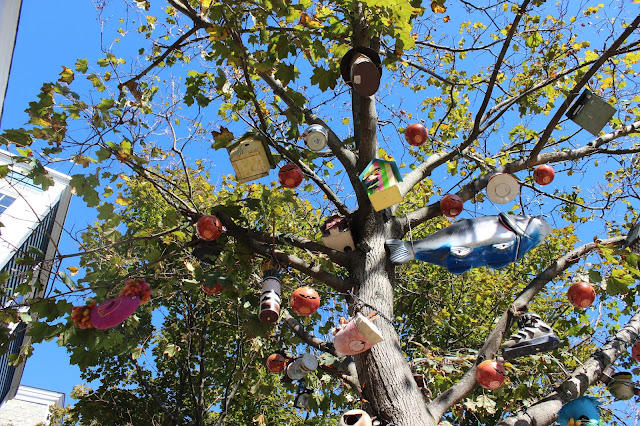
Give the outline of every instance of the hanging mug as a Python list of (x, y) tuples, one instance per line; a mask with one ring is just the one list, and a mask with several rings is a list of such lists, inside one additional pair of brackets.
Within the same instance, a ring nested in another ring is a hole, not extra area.
[(337, 352), (343, 355), (356, 355), (364, 352), (368, 350), (374, 345), (383, 340), (383, 335), (376, 325), (368, 318), (359, 313), (355, 317), (349, 320), (343, 327), (336, 331), (334, 339), (334, 345)]

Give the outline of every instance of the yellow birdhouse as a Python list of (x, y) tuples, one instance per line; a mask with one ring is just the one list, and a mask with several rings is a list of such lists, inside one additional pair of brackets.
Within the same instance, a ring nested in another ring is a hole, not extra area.
[(373, 159), (360, 175), (360, 179), (367, 191), (371, 203), (376, 211), (382, 210), (392, 206), (402, 201), (402, 197), (396, 183), (403, 181), (395, 162), (382, 159)]
[(261, 136), (254, 132), (249, 132), (244, 135), (236, 142), (227, 148), (230, 160), (235, 171), (237, 181), (242, 183), (257, 179), (268, 175), (271, 168), (276, 168), (268, 146), (265, 139)]

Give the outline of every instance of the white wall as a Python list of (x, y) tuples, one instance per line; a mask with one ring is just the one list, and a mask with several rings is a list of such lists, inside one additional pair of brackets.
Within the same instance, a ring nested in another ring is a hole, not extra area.
[(17, 32), (19, 18), (22, 0), (1, 0), (0, 3), (0, 122), (1, 122), (5, 96), (8, 83), (9, 74)]

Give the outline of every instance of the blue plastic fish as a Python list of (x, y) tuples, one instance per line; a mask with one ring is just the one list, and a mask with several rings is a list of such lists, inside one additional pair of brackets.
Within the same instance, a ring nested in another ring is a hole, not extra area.
[(597, 426), (601, 424), (598, 406), (601, 404), (597, 398), (589, 396), (583, 396), (565, 404), (558, 413), (558, 421), (561, 426)]
[(543, 218), (526, 215), (509, 215), (502, 213), (496, 216), (488, 216), (461, 220), (419, 241), (411, 242), (393, 239), (386, 240), (386, 245), (389, 250), (391, 263), (402, 264), (415, 259), (445, 267), (451, 272), (459, 274), (476, 267), (487, 266), (494, 268), (501, 268), (524, 257), (527, 252), (539, 245), (550, 232), (550, 226)]

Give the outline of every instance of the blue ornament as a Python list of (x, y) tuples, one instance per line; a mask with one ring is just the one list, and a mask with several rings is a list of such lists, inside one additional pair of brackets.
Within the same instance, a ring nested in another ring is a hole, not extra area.
[(416, 259), (444, 267), (453, 273), (463, 273), (472, 268), (483, 266), (489, 266), (493, 268), (501, 268), (524, 257), (527, 252), (539, 245), (550, 232), (550, 226), (543, 218), (526, 215), (509, 215), (501, 213), (497, 216), (490, 216), (461, 220), (421, 240), (414, 242), (391, 239), (386, 241), (392, 263), (401, 264)]
[(561, 426), (596, 426), (600, 425), (600, 415), (598, 407), (601, 403), (597, 398), (589, 396), (583, 396), (565, 404), (558, 413), (558, 421)]

